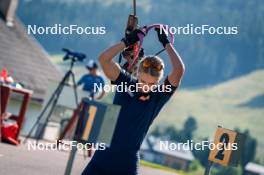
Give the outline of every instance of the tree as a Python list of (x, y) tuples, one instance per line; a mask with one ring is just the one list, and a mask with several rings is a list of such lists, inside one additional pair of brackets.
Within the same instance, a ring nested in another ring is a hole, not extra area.
[[(199, 161), (204, 168), (206, 166), (208, 162), (208, 158), (210, 151), (211, 150), (207, 147), (203, 150), (199, 150), (193, 149), (193, 151), (192, 151), (194, 155)], [(201, 139), (204, 140), (208, 140), (208, 138), (203, 138), (205, 139)]]
[(193, 116), (189, 116), (186, 120), (184, 124), (184, 126), (182, 130), (181, 131), (181, 141), (186, 142), (188, 140), (192, 140), (193, 136), (193, 132), (197, 129), (197, 124), (196, 120)]
[(257, 140), (251, 136), (249, 130), (246, 130), (244, 133), (246, 137), (245, 142), (244, 148), (241, 156), (241, 164), (243, 168), (244, 169), (247, 164), (252, 161), (254, 161), (256, 152), (257, 144)]
[(157, 126), (152, 130), (153, 131), (149, 134), (155, 137), (161, 137), (162, 136), (162, 132), (159, 126)]
[(178, 131), (175, 127), (171, 125), (172, 126), (168, 126), (164, 131), (164, 135), (168, 137), (167, 138), (171, 141), (177, 141), (177, 143), (180, 139), (180, 136)]

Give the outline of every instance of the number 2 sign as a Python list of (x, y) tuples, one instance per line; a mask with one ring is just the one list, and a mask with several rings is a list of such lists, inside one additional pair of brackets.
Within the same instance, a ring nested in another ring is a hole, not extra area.
[(222, 164), (220, 165), (227, 166), (231, 164), (234, 165), (237, 165), (239, 161), (240, 157), (240, 153), (243, 146), (244, 138), (245, 137), (241, 134), (231, 130), (223, 128), (218, 128), (215, 134), (214, 141), (214, 149), (210, 152), (209, 156), (209, 160), (215, 163)]

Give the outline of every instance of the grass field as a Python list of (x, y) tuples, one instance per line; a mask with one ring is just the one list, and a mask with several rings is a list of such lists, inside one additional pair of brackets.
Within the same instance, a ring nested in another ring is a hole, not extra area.
[(218, 125), (231, 129), (237, 127), (243, 130), (248, 129), (253, 137), (257, 138), (258, 142), (257, 154), (258, 158), (264, 158), (264, 80), (264, 70), (258, 70), (247, 75), (210, 87), (192, 90), (182, 89), (178, 91), (168, 103), (154, 123), (154, 125), (161, 123), (167, 123), (175, 125), (179, 130), (187, 117), (191, 115), (195, 117), (198, 123), (198, 129), (195, 135), (196, 138), (207, 137), (212, 140), (214, 132)]
[[(220, 125), (226, 128), (233, 129), (237, 127), (243, 130), (248, 129), (253, 137), (257, 138), (258, 142), (257, 155), (258, 158), (262, 158), (262, 162), (264, 163), (264, 117), (264, 70), (257, 70), (247, 75), (209, 87), (196, 89), (180, 89), (171, 99), (154, 122), (152, 129), (155, 125), (162, 124), (172, 124), (179, 130), (187, 117), (191, 115), (195, 117), (198, 123), (198, 129), (195, 134), (195, 138), (198, 139), (203, 137), (207, 137), (212, 140), (215, 131), (218, 125)], [(58, 55), (51, 57), (52, 61), (60, 66), (64, 70), (67, 68), (68, 64), (61, 61), (63, 59)], [(84, 66), (77, 66), (75, 70), (77, 78), (86, 72)], [(104, 99), (104, 101), (111, 102), (112, 94), (108, 94)]]

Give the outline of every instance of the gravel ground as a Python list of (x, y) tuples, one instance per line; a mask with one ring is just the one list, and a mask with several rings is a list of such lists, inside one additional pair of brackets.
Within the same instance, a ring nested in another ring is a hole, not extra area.
[[(28, 144), (23, 145), (15, 146), (3, 143), (0, 143), (0, 174), (11, 175), (15, 174), (28, 175), (63, 175), (65, 170), (69, 154), (69, 152), (61, 151), (40, 151), (28, 150)], [(85, 159), (82, 152), (78, 152), (76, 155), (72, 171), (72, 175), (77, 175), (81, 173), (85, 166), (89, 161), (91, 159), (87, 158)], [(148, 167), (140, 166), (140, 175), (177, 175), (172, 173), (159, 170)]]

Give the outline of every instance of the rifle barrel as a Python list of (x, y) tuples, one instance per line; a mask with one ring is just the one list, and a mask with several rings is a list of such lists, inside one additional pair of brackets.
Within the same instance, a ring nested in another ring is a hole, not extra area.
[(133, 15), (136, 16), (136, 0), (133, 0)]

